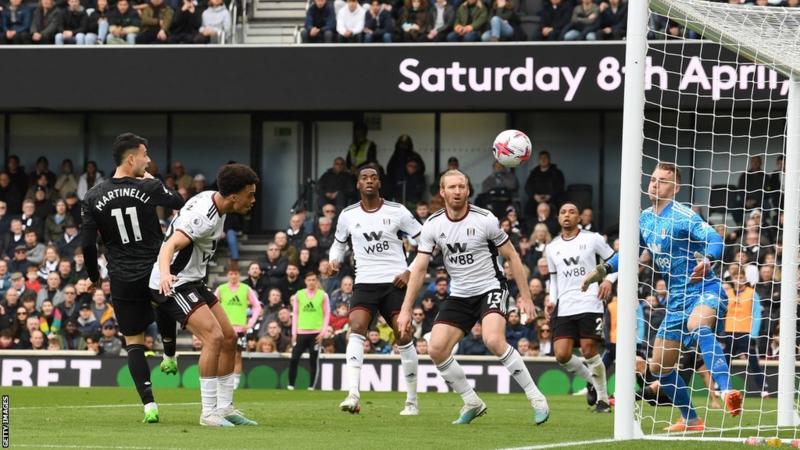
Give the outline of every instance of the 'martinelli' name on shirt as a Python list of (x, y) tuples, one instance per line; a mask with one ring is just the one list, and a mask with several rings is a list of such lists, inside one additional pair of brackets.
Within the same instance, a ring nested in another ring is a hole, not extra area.
[(121, 197), (129, 197), (137, 199), (146, 204), (150, 199), (150, 195), (136, 188), (118, 188), (107, 192), (105, 195), (103, 195), (95, 205), (95, 207), (98, 211), (102, 211), (106, 204), (112, 200)]

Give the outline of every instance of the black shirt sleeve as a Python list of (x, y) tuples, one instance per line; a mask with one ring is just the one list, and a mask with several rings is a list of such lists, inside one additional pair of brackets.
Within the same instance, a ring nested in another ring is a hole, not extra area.
[(148, 191), (152, 199), (153, 204), (175, 210), (181, 209), (184, 203), (183, 197), (173, 190), (169, 189), (160, 181), (156, 179), (148, 180), (147, 187)]
[(97, 249), (96, 245), (98, 226), (91, 210), (89, 198), (86, 198), (81, 206), (82, 226), (81, 237), (82, 235), (82, 248), (84, 256), (86, 270), (92, 282), (96, 282), (100, 277), (97, 262)]

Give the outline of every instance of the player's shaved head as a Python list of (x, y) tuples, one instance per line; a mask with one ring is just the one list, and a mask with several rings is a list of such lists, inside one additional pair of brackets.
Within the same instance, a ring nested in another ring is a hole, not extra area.
[(378, 196), (381, 188), (380, 175), (380, 169), (375, 163), (366, 163), (358, 168), (357, 175), (357, 188), (362, 197), (367, 198), (374, 198)]
[(571, 202), (567, 202), (563, 204), (562, 205), (559, 211), (559, 214), (567, 210), (574, 209), (577, 214), (580, 210), (577, 205), (576, 203)]

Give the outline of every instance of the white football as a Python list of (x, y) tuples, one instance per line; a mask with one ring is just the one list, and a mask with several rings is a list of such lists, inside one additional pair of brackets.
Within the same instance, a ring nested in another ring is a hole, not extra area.
[(494, 158), (502, 165), (509, 168), (518, 166), (530, 158), (532, 150), (531, 141), (525, 133), (517, 130), (510, 129), (501, 132), (494, 140), (493, 149)]

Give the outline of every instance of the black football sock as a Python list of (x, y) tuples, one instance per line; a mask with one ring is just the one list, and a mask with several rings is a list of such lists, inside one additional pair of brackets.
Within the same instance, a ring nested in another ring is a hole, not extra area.
[(150, 378), (150, 370), (144, 354), (146, 347), (140, 344), (133, 344), (126, 347), (128, 355), (128, 367), (137, 390), (144, 405), (154, 402), (154, 398)]
[(176, 352), (176, 321), (164, 313), (157, 313), (157, 325), (162, 341), (164, 354), (169, 357), (174, 357)]

